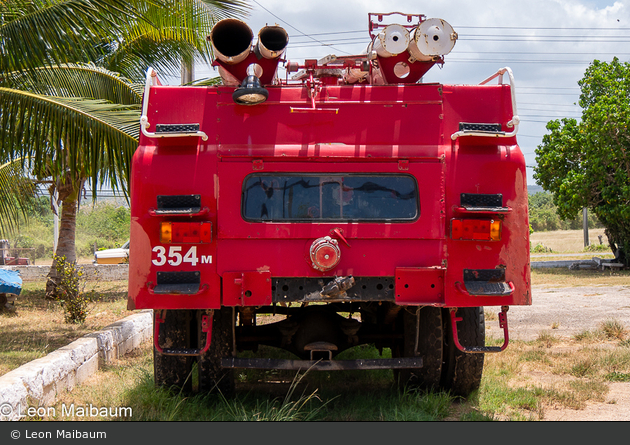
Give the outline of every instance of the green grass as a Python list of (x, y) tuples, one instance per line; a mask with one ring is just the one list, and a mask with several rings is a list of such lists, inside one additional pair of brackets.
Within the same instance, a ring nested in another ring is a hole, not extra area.
[(614, 372), (612, 372), (605, 375), (605, 379), (608, 381), (613, 382), (630, 382), (630, 373)]
[[(89, 403), (99, 406), (114, 406), (131, 407), (133, 414), (132, 418), (122, 419), (94, 418), (89, 420), (178, 421), (421, 421), (439, 421), (451, 415), (454, 398), (445, 393), (425, 393), (413, 391), (400, 392), (394, 387), (392, 378), (367, 384), (365, 380), (358, 382), (355, 376), (340, 375), (331, 382), (319, 372), (307, 373), (293, 373), (293, 380), (285, 384), (277, 384), (277, 389), (269, 390), (263, 383), (246, 388), (237, 384), (237, 396), (229, 401), (220, 394), (193, 395), (183, 394), (176, 389), (156, 388), (153, 382), (152, 356), (150, 348), (146, 345), (139, 352), (107, 367), (83, 385), (72, 392), (64, 394), (58, 403), (82, 405)], [(80, 420), (58, 417), (50, 420)]]
[[(503, 353), (486, 355), (484, 374), (480, 389), (464, 401), (458, 401), (445, 392), (397, 391), (391, 371), (321, 372), (288, 372), (284, 375), (260, 371), (242, 373), (238, 379), (236, 398), (227, 400), (219, 394), (183, 394), (176, 389), (156, 388), (153, 382), (152, 348), (149, 341), (139, 351), (107, 366), (82, 385), (61, 396), (57, 403), (84, 405), (131, 407), (133, 414), (132, 418), (122, 419), (94, 418), (89, 420), (177, 421), (438, 421), (446, 420), (475, 421), (537, 421), (544, 418), (546, 410), (561, 408), (575, 410), (583, 409), (587, 402), (604, 402), (611, 382), (630, 382), (630, 349), (625, 347), (601, 348), (594, 344), (584, 345), (574, 340), (573, 352), (555, 352), (556, 342), (549, 347), (538, 339), (530, 342), (514, 341)], [(373, 358), (381, 356), (375, 348), (363, 346), (346, 352), (345, 358)], [(260, 355), (272, 354), (261, 347)], [(541, 374), (548, 376), (547, 380), (539, 380)], [(74, 420), (58, 417), (50, 420)], [(277, 352), (275, 357), (280, 357), (285, 353)]]
[(82, 324), (70, 324), (65, 322), (65, 314), (59, 302), (45, 300), (45, 282), (23, 282), (21, 294), (15, 299), (15, 312), (0, 312), (0, 376), (32, 360), (40, 358), (53, 351), (70, 343), (80, 337), (98, 330), (133, 313), (127, 310), (126, 292), (127, 286), (126, 280), (119, 282), (106, 282), (90, 283), (90, 290), (93, 284), (97, 294), (88, 307), (89, 311), (86, 322)]

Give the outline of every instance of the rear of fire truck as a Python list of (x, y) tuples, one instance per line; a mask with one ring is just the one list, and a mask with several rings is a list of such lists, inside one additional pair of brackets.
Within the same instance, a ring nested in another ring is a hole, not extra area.
[[(277, 25), (262, 28), (256, 41), (249, 26), (234, 18), (217, 22), (210, 37), (222, 82), (219, 86), (163, 86), (151, 68), (147, 73), (140, 143), (132, 163), (129, 309), (154, 309), (155, 384), (187, 387), (191, 370), (197, 371), (199, 391), (221, 390), (226, 395), (233, 393), (235, 368), (307, 370), (391, 369), (399, 385), (446, 390), (463, 397), (479, 387), (485, 353), (502, 351), (508, 344), (507, 307), (531, 304), (526, 175), (524, 158), (515, 138), (518, 126), (512, 71), (506, 67), (476, 85), (447, 85), (421, 82), (424, 74), (454, 48), (458, 35), (447, 22), (419, 14), (369, 14), (370, 45), (364, 54), (293, 63), (282, 58), (289, 41), (286, 31)], [(504, 339), (502, 346), (485, 346), (484, 306), (496, 306)], [(370, 343), (381, 351), (381, 359), (345, 360), (336, 357), (346, 349)], [(243, 351), (255, 351), (262, 345), (289, 350), (291, 359), (254, 358)], [(277, 75), (280, 62), (287, 70), (286, 80)]]

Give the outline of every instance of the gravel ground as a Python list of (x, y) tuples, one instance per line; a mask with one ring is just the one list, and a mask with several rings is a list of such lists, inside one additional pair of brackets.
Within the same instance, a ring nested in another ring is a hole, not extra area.
[[(588, 330), (595, 330), (601, 322), (611, 319), (616, 319), (623, 323), (630, 329), (630, 286), (621, 286), (563, 287), (532, 286), (532, 306), (510, 306), (508, 313), (508, 321), (510, 333), (510, 338), (517, 340), (533, 340), (537, 338), (540, 332), (548, 332), (560, 337), (564, 336), (569, 337)], [(498, 322), (489, 320), (490, 331), (494, 337), (499, 336)]]
[[(566, 287), (532, 286), (532, 306), (511, 306), (508, 313), (508, 319), (510, 338), (527, 341), (536, 339), (542, 331), (558, 337), (569, 338), (584, 331), (597, 329), (602, 321), (616, 319), (630, 329), (630, 286), (612, 286)], [(630, 417), (630, 383), (611, 383), (604, 403), (588, 403), (584, 410), (561, 409), (546, 409), (543, 421), (628, 421)], [(486, 322), (488, 336), (500, 337), (502, 333), (496, 320)], [(555, 376), (548, 375), (532, 376), (542, 382)]]

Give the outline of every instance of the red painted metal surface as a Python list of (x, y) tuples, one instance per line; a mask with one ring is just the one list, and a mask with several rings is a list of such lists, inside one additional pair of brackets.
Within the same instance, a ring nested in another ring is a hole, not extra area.
[(226, 306), (258, 306), (269, 305), (272, 303), (271, 294), (271, 275), (269, 271), (258, 271), (254, 272), (225, 272), (223, 275), (223, 299), (222, 304)]
[[(443, 85), (439, 84), (353, 85), (332, 85), (322, 82), (314, 99), (307, 84), (267, 85), (269, 100), (257, 106), (236, 105), (232, 100), (233, 87), (191, 87), (153, 86), (149, 92), (147, 117), (153, 129), (155, 124), (199, 123), (209, 140), (193, 137), (158, 139), (142, 135), (132, 163), (131, 204), (132, 209), (129, 296), (129, 308), (180, 309), (215, 309), (225, 305), (266, 305), (271, 303), (270, 279), (274, 277), (334, 278), (339, 276), (396, 277), (396, 303), (453, 307), (531, 305), (526, 177), (524, 158), (515, 137), (491, 138), (472, 136), (450, 139), (462, 122), (503, 124), (503, 131), (512, 131), (505, 125), (513, 116), (510, 85)], [(420, 215), (412, 221), (251, 222), (244, 219), (241, 208), (244, 182), (251, 173), (303, 174), (366, 173), (411, 175), (418, 185)], [(490, 269), (505, 268), (505, 280), (515, 288), (509, 296), (472, 296), (461, 289), (464, 269)], [(200, 271), (203, 293), (196, 295), (152, 295), (148, 282), (155, 283), (157, 271)], [(211, 223), (211, 242), (177, 245), (160, 243), (161, 222)], [(502, 219), (500, 241), (451, 239), (451, 219)], [(155, 213), (157, 195), (201, 195), (202, 213), (172, 216)], [(338, 241), (340, 261), (328, 271), (313, 269), (310, 252), (314, 241), (329, 235)], [(471, 215), (461, 209), (460, 194), (502, 194), (505, 213), (485, 212)], [(308, 109), (314, 105), (316, 110), (296, 113), (291, 109)]]
[(411, 305), (429, 305), (442, 306), (444, 303), (444, 276), (446, 269), (442, 267), (420, 267), (416, 268), (396, 268), (395, 283), (396, 299), (396, 303), (400, 305), (410, 304)]

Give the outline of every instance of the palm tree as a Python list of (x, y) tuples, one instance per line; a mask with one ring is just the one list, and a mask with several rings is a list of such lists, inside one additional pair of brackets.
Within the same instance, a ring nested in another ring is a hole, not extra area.
[[(210, 50), (206, 37), (217, 20), (224, 17), (244, 14), (249, 9), (244, 0), (61, 0), (3, 0), (0, 4), (0, 130), (0, 159), (12, 160), (20, 158), (38, 180), (51, 179), (51, 192), (56, 191), (62, 204), (59, 237), (56, 255), (72, 262), (76, 261), (75, 238), (77, 203), (85, 182), (95, 191), (106, 182), (127, 193), (131, 157), (138, 143), (140, 109), (144, 72), (149, 65), (169, 73), (179, 69), (180, 63), (209, 60)], [(53, 262), (47, 291), (55, 291), (56, 269)]]
[(28, 209), (35, 203), (36, 191), (36, 186), (22, 168), (20, 159), (0, 165), (0, 238), (4, 238), (11, 234), (15, 233), (19, 227), (19, 223), (20, 217), (28, 218)]

